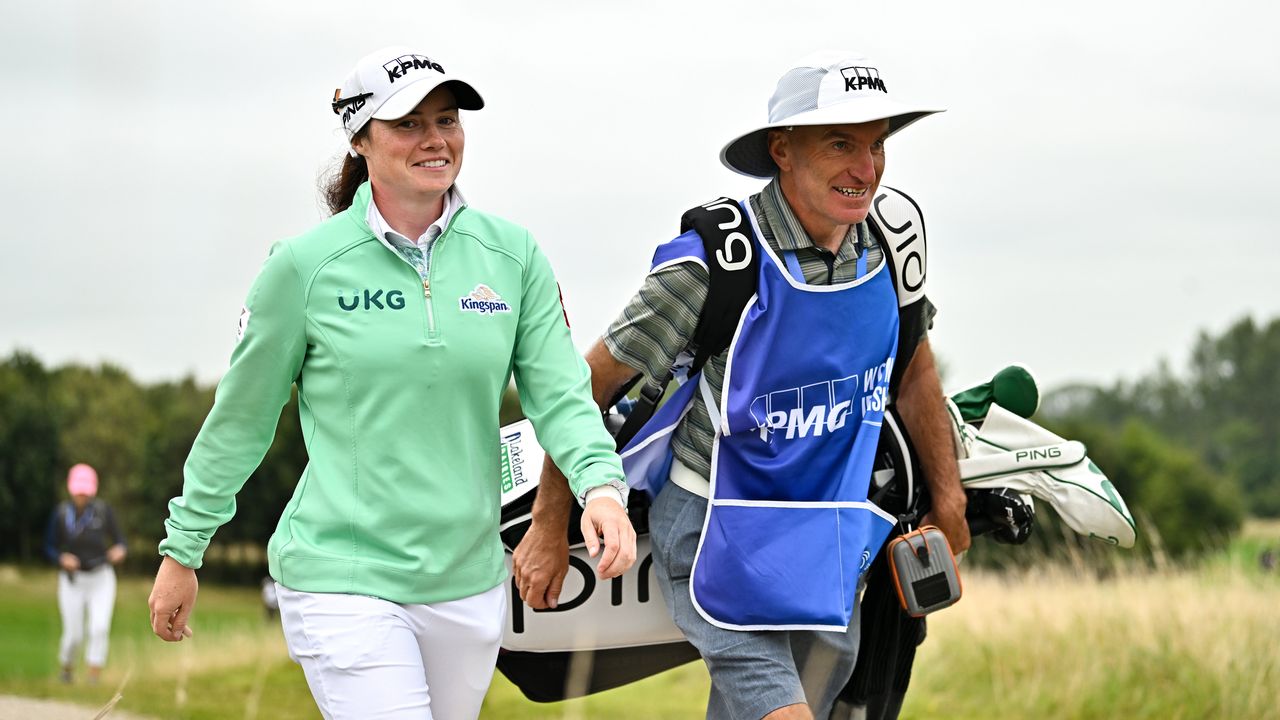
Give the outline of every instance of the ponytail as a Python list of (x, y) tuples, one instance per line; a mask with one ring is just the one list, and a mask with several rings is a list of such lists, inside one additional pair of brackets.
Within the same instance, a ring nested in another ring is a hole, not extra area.
[(332, 215), (350, 208), (357, 188), (369, 178), (367, 163), (362, 156), (352, 157), (348, 154), (344, 159), (340, 169), (329, 178), (322, 189), (324, 199)]
[[(369, 179), (367, 160), (360, 155), (353, 156), (349, 153), (344, 153), (343, 161), (340, 168), (331, 174), (329, 178), (323, 180), (321, 189), (323, 198), (332, 214), (336, 214), (350, 207), (353, 201), (355, 193), (361, 184)], [(353, 139), (357, 139), (367, 131), (367, 126), (358, 131)]]

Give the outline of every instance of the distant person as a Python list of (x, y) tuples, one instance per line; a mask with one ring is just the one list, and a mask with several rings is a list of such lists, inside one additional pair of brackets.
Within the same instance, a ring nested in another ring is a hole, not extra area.
[(46, 534), (46, 556), (60, 568), (58, 583), (58, 602), (63, 629), (59, 647), (60, 679), (66, 683), (72, 683), (77, 654), (83, 644), (89, 683), (97, 683), (107, 659), (109, 636), (116, 594), (116, 579), (113, 567), (122, 563), (127, 553), (125, 538), (111, 508), (104, 500), (97, 498), (98, 478), (96, 471), (88, 464), (76, 464), (70, 470), (66, 481), (70, 499), (60, 502), (51, 515)]
[(285, 637), (325, 718), (476, 718), (492, 676), (506, 613), (504, 550), (500, 540), (499, 406), (514, 373), (523, 409), (550, 454), (566, 469), (573, 495), (585, 506), (582, 527), (602, 578), (621, 574), (635, 561), (634, 534), (624, 510), (622, 467), (592, 399), (588, 368), (575, 351), (550, 264), (524, 228), (470, 207), (456, 186), (466, 140), (459, 111), (482, 109), (482, 97), (435, 55), (393, 46), (361, 59), (332, 100), (350, 145), (343, 166), (326, 191), (332, 218), (273, 247), (241, 311), (238, 344), (185, 466), (183, 494), (170, 503), (161, 563), (149, 602), (153, 632), (166, 641), (182, 640), (197, 596), (196, 570), (215, 530), (234, 515), (235, 495), (267, 451), (292, 383), (298, 386), (301, 419), (309, 461), (268, 545)]
[(1274, 550), (1270, 548), (1267, 548), (1260, 554), (1259, 561), (1261, 569), (1265, 572), (1270, 572), (1276, 568), (1276, 554)]

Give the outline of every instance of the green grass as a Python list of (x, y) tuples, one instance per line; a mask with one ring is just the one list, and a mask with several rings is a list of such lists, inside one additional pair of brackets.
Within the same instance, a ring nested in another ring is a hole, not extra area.
[[(1057, 567), (1013, 575), (964, 569), (965, 596), (959, 604), (930, 618), (929, 637), (919, 654), (903, 718), (1124, 718), (1129, 719), (1280, 718), (1280, 572), (1263, 574), (1256, 558), (1262, 547), (1280, 547), (1280, 523), (1251, 523), (1226, 552), (1194, 569), (1119, 572), (1104, 579)], [(196, 638), (172, 646), (152, 637), (147, 620), (148, 578), (125, 578), (120, 581), (108, 668), (100, 686), (63, 685), (54, 680), (59, 623), (55, 599), (56, 577), (48, 570), (0, 568), (0, 693), (72, 701), (90, 708), (101, 707), (120, 689), (119, 709), (156, 718), (193, 719), (318, 718), (300, 669), (288, 659), (279, 628), (264, 621), (256, 589), (202, 586), (195, 624)], [(694, 663), (630, 686), (567, 703), (538, 704), (528, 701), (500, 675), (496, 675), (481, 715), (485, 718), (701, 718), (709, 684), (702, 664)]]
[[(116, 708), (138, 714), (177, 720), (211, 720), (229, 718), (286, 720), (319, 718), (300, 668), (289, 659), (279, 627), (264, 621), (258, 592), (251, 588), (201, 587), (194, 625), (196, 636), (179, 644), (162, 643), (151, 634), (146, 603), (151, 581), (145, 578), (121, 578), (111, 636), (111, 652), (101, 684), (92, 688), (81, 682), (68, 686), (55, 680), (60, 621), (56, 604), (56, 575), (51, 571), (0, 567), (0, 616), (4, 619), (0, 638), (0, 693), (75, 702), (93, 708), (104, 706), (118, 690), (123, 695)], [(530, 702), (497, 673), (481, 714), (486, 718), (581, 718), (608, 717), (685, 718), (700, 715), (709, 684), (701, 664), (695, 663), (620, 689), (569, 702), (540, 704)], [(637, 715), (640, 700), (648, 705)]]
[(69, 701), (96, 707), (106, 704), (118, 690), (123, 694), (118, 709), (165, 718), (314, 718), (318, 716), (298, 667), (288, 660), (278, 628), (266, 625), (256, 590), (205, 586), (201, 588), (195, 638), (176, 645), (165, 644), (151, 635), (146, 604), (151, 582), (144, 578), (122, 578), (119, 584), (108, 663), (100, 685), (91, 688), (81, 681), (67, 687), (55, 679), (60, 621), (56, 604), (56, 576), (52, 571), (0, 569), (0, 615), (6, 619), (0, 643), (0, 693)]

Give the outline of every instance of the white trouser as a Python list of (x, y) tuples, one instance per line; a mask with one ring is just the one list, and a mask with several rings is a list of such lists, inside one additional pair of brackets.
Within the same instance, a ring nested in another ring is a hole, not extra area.
[(102, 667), (107, 659), (109, 635), (116, 593), (116, 577), (112, 567), (105, 564), (91, 571), (59, 572), (58, 589), (58, 600), (63, 629), (59, 652), (59, 663), (65, 667), (72, 665), (77, 650), (85, 641), (85, 619), (88, 615), (88, 641), (85, 653), (85, 662), (92, 667)]
[(313, 697), (326, 720), (360, 718), (396, 720), (474, 720), (478, 716), (494, 670), (503, 629), (507, 603), (504, 583), (490, 590), (458, 600), (428, 604), (403, 605), (370, 596), (295, 591), (277, 584), (277, 594), (283, 627), (291, 657), (302, 666)]

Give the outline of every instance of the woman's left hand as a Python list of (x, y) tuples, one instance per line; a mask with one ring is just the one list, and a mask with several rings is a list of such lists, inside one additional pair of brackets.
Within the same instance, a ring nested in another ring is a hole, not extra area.
[(126, 549), (123, 545), (117, 544), (107, 549), (106, 554), (107, 561), (112, 565), (118, 565), (122, 563), (125, 558), (127, 553)]
[(590, 556), (595, 557), (599, 554), (600, 558), (596, 572), (600, 578), (607, 579), (619, 576), (628, 570), (636, 560), (636, 536), (625, 509), (616, 501), (609, 497), (591, 499), (585, 506), (581, 521), (581, 530)]

